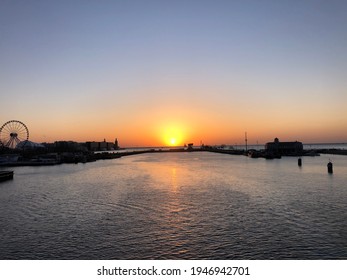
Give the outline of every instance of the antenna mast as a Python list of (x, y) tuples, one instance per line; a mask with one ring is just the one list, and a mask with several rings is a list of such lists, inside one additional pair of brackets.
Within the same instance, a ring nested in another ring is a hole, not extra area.
[(247, 136), (247, 132), (245, 132), (245, 140), (246, 152), (248, 151), (247, 140), (248, 142)]

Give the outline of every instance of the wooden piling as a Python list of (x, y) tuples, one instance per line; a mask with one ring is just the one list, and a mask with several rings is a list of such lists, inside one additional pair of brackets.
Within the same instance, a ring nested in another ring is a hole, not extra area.
[(330, 162), (327, 164), (328, 173), (331, 174), (333, 173), (333, 166), (332, 162), (328, 161)]

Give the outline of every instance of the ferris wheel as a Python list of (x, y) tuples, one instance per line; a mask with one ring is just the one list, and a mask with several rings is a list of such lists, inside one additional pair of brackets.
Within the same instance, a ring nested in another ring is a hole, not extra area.
[(29, 131), (26, 125), (23, 123), (19, 121), (15, 120), (10, 120), (1, 126), (0, 131), (0, 146), (2, 145), (8, 148), (14, 149), (17, 145), (18, 144), (23, 141), (27, 141), (29, 138)]

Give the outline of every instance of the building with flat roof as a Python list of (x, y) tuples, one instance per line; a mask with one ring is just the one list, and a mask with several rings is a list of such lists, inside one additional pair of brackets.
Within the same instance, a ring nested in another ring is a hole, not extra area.
[(116, 137), (115, 143), (110, 142), (106, 142), (106, 139), (103, 140), (105, 141), (99, 142), (94, 142), (96, 141), (90, 142), (86, 142), (86, 146), (89, 151), (104, 151), (115, 150), (119, 149), (118, 142), (117, 138)]
[(271, 153), (277, 155), (298, 155), (302, 154), (303, 150), (303, 146), (302, 142), (294, 141), (296, 142), (280, 142), (278, 138), (275, 138), (273, 142), (269, 142), (265, 144), (265, 150), (267, 153)]

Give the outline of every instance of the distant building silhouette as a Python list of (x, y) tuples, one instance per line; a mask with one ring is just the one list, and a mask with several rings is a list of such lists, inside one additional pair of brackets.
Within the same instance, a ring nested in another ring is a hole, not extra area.
[(45, 144), (46, 147), (50, 150), (52, 150), (56, 152), (74, 152), (83, 151), (86, 149), (81, 144), (73, 141), (56, 141), (55, 143), (54, 141), (53, 148), (51, 144)]
[(27, 140), (26, 140), (17, 144), (16, 149), (25, 150), (37, 150), (41, 149), (41, 150), (45, 149), (45, 146), (41, 144), (37, 143)]
[[(108, 142), (107, 143), (105, 138), (104, 141), (100, 142), (91, 141), (87, 142), (86, 141), (86, 146), (89, 151), (105, 151), (118, 149), (120, 147), (116, 148), (116, 143)], [(118, 145), (118, 140), (117, 142), (117, 147)]]
[(266, 143), (265, 148), (266, 152), (278, 155), (297, 155), (302, 153), (303, 151), (303, 146), (302, 142), (294, 141), (296, 142), (280, 142), (278, 138), (274, 138), (274, 142), (270, 142)]

